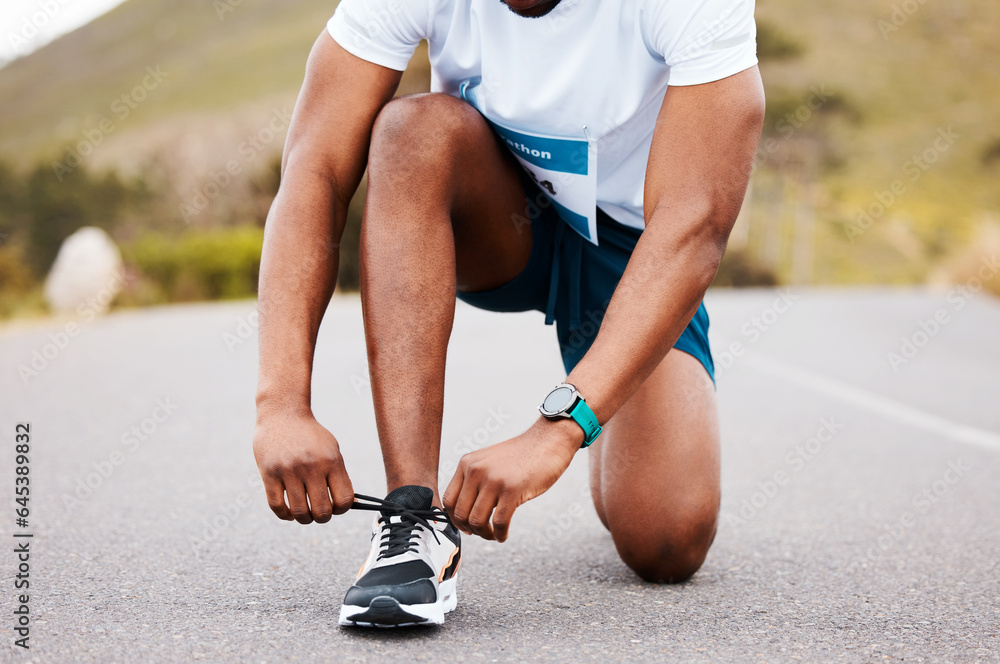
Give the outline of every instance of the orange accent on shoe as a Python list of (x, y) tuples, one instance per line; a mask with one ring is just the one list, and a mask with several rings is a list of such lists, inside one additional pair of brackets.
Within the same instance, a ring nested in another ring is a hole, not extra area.
[[(450, 567), (455, 558), (455, 556), (459, 554), (460, 550), (457, 546), (453, 551), (446, 565), (443, 566), (438, 579), (440, 584), (443, 580), (444, 574)], [(461, 563), (460, 559), (457, 567), (456, 565), (455, 574), (456, 574)]]

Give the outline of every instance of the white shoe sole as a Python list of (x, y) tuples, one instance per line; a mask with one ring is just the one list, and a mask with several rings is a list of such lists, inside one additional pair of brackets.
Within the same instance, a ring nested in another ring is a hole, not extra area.
[(441, 583), (438, 590), (439, 598), (435, 603), (409, 605), (401, 604), (391, 596), (381, 596), (374, 598), (368, 607), (360, 606), (342, 605), (338, 623), (343, 626), (381, 627), (386, 628), (419, 625), (443, 625), (445, 614), (454, 610), (457, 605), (457, 578), (454, 577)]

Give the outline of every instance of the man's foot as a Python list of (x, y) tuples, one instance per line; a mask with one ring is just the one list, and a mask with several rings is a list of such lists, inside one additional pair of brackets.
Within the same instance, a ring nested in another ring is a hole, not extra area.
[(456, 609), (456, 574), (461, 558), (460, 534), (440, 508), (432, 507), (433, 493), (431, 489), (419, 486), (403, 486), (394, 490), (383, 500), (361, 495), (355, 497), (373, 504), (354, 503), (354, 509), (378, 510), (381, 514), (374, 520), (370, 554), (359, 572), (358, 578), (345, 597), (339, 617), (339, 625), (390, 627), (410, 625), (444, 624), (444, 614)]

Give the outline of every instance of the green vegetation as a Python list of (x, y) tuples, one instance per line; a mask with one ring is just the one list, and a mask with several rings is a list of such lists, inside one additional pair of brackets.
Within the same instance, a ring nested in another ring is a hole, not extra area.
[[(107, 230), (121, 246), (129, 277), (118, 303), (128, 306), (211, 299), (245, 298), (255, 296), (263, 234), (263, 217), (246, 217), (251, 224), (219, 225), (203, 228), (185, 225), (169, 192), (159, 188), (153, 178), (141, 175), (126, 181), (113, 173), (95, 174), (81, 167), (60, 178), (44, 165), (22, 175), (0, 163), (0, 318), (44, 312), (41, 285), (64, 239), (82, 226), (96, 226)], [(265, 179), (266, 186), (259, 195), (269, 201), (278, 185)]]
[(0, 247), (0, 319), (40, 314), (45, 310), (42, 300), (40, 287), (29, 269), (22, 244), (9, 241), (7, 235)]
[(123, 296), (126, 304), (144, 304), (253, 297), (256, 293), (263, 236), (263, 228), (244, 226), (186, 233), (173, 238), (153, 233), (144, 235), (122, 249), (126, 263), (137, 274), (130, 282)]
[[(308, 52), (334, 10), (337, 2), (243, 0), (226, 4), (228, 12), (205, 0), (129, 0), (97, 20), (0, 70), (0, 98), (18, 103), (5, 103), (0, 128), (0, 157), (45, 162), (65, 158), (65, 148), (87, 140), (87, 131), (96, 138), (102, 118), (114, 125), (86, 159), (100, 166), (133, 166), (136, 156), (154, 156), (163, 150), (183, 160), (184, 141), (234, 152), (243, 136), (226, 145), (213, 140), (244, 124), (255, 130), (266, 124), (273, 108), (292, 107), (303, 78)], [(404, 78), (400, 93), (408, 94), (428, 88), (429, 68), (425, 56)], [(162, 81), (149, 80), (147, 66), (161, 72)], [(277, 140), (268, 150), (269, 156), (280, 150)], [(153, 90), (135, 91), (146, 82)]]
[[(106, 228), (121, 244), (131, 278), (118, 303), (128, 305), (253, 295), (262, 223), (277, 187), (280, 151), (309, 50), (336, 5), (304, 1), (208, 3), (198, 0), (130, 0), (93, 23), (0, 70), (0, 98), (6, 99), (0, 136), (0, 194), (0, 317), (42, 310), (40, 284), (63, 238), (83, 225)], [(739, 285), (779, 283), (902, 284), (961, 281), (1000, 246), (1000, 137), (994, 117), (1000, 102), (1000, 80), (986, 63), (1000, 61), (999, 5), (991, 0), (957, 0), (951, 3), (847, 0), (819, 5), (785, 0), (758, 0), (758, 48), (769, 108), (750, 192), (716, 284)], [(357, 288), (357, 250), (364, 186), (351, 203), (339, 279), (341, 288)], [(427, 48), (420, 48), (404, 77), (399, 95), (428, 89)]]
[(107, 229), (127, 219), (142, 207), (148, 195), (144, 188), (124, 183), (114, 174), (93, 175), (82, 169), (72, 172), (60, 182), (47, 167), (40, 166), (24, 174), (18, 174), (8, 166), (0, 164), (0, 318), (42, 312), (41, 282), (53, 262), (63, 240), (80, 227), (95, 226)]
[[(983, 243), (1000, 229), (1000, 187), (996, 187), (998, 143), (994, 110), (1000, 105), (1000, 81), (984, 63), (1000, 61), (1000, 46), (991, 27), (1000, 23), (1000, 5), (986, 0), (961, 0), (951, 3), (846, 0), (818, 5), (781, 0), (759, 0), (757, 14), (761, 32), (761, 69), (768, 95), (768, 112), (760, 162), (742, 222), (749, 225), (742, 248), (785, 282), (910, 284), (962, 280), (962, 258), (997, 250)], [(785, 43), (800, 45), (800, 52), (789, 55)], [(991, 289), (1000, 293), (1000, 284), (990, 283)]]

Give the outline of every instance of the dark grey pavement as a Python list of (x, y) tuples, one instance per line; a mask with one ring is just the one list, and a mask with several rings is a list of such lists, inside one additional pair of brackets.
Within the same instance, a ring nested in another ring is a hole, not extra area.
[[(998, 662), (1000, 653), (1000, 302), (985, 295), (881, 290), (713, 291), (708, 299), (717, 358), (724, 452), (724, 503), (718, 538), (702, 571), (690, 583), (672, 587), (643, 584), (620, 563), (588, 500), (585, 451), (552, 491), (518, 510), (506, 545), (468, 539), (457, 608), (443, 628), (386, 632), (337, 628), (339, 602), (366, 554), (370, 514), (352, 512), (320, 527), (279, 522), (266, 507), (250, 451), (256, 366), (253, 302), (199, 305), (120, 313), (79, 324), (77, 336), (60, 336), (68, 320), (0, 328), (0, 489), (8, 506), (0, 519), (3, 579), (0, 661), (75, 662), (493, 661)], [(518, 433), (534, 419), (539, 396), (563, 377), (553, 333), (538, 314), (498, 315), (459, 306), (450, 361), (442, 465), (449, 470), (462, 453)], [(383, 490), (357, 298), (335, 299), (321, 333), (314, 392), (317, 416), (340, 440), (357, 491), (375, 495)], [(31, 532), (31, 651), (13, 648), (13, 532)], [(31, 526), (25, 531), (14, 526), (13, 426), (25, 420), (33, 425)]]

